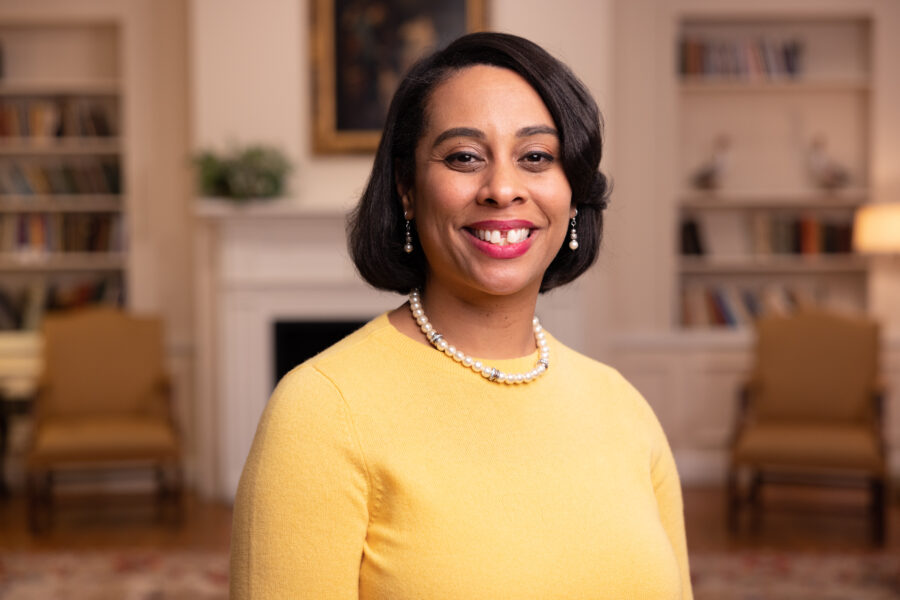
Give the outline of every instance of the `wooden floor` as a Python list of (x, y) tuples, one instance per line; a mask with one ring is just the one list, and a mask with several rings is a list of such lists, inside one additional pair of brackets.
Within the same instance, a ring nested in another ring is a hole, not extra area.
[(803, 551), (818, 552), (876, 552), (900, 556), (900, 502), (893, 500), (888, 506), (886, 540), (883, 547), (876, 547), (871, 543), (869, 518), (867, 511), (868, 498), (862, 490), (844, 489), (774, 487), (764, 487), (761, 497), (763, 508), (755, 524), (749, 510), (742, 511), (738, 535), (732, 535), (726, 526), (724, 488), (687, 488), (684, 493), (686, 527), (690, 553), (755, 550)]
[(191, 496), (185, 499), (182, 526), (177, 526), (160, 519), (146, 496), (89, 496), (61, 501), (60, 509), (55, 513), (53, 526), (48, 531), (36, 536), (28, 530), (25, 500), (19, 495), (5, 500), (0, 499), (0, 551), (75, 550), (109, 550), (119, 548), (151, 548), (172, 550), (225, 551), (229, 548), (231, 525), (231, 508), (225, 504), (199, 500)]
[[(723, 491), (719, 488), (690, 488), (685, 490), (685, 517), (690, 553), (736, 551), (756, 549), (831, 552), (881, 552), (900, 556), (900, 502), (891, 502), (887, 540), (884, 548), (876, 549), (870, 544), (864, 505), (865, 498), (855, 492), (810, 490), (770, 490), (763, 495), (769, 508), (754, 529), (746, 518), (739, 536), (730, 536), (725, 526)], [(228, 551), (232, 512), (227, 505), (190, 498), (186, 502), (184, 522), (180, 528), (157, 522), (149, 504), (138, 499), (116, 498), (87, 498), (62, 507), (51, 530), (35, 538), (27, 529), (25, 505), (22, 497), (0, 500), (0, 551), (47, 550), (96, 550), (126, 547), (219, 551)]]

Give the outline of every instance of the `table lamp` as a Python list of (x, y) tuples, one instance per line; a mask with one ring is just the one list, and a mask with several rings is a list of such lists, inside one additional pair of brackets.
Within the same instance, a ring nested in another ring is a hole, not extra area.
[(890, 337), (900, 339), (900, 202), (881, 202), (863, 205), (856, 213), (853, 231), (853, 244), (856, 251), (869, 255), (874, 259), (868, 272), (869, 312), (878, 318)]
[(853, 244), (856, 251), (866, 254), (900, 254), (900, 203), (888, 202), (866, 204), (856, 212), (853, 230)]

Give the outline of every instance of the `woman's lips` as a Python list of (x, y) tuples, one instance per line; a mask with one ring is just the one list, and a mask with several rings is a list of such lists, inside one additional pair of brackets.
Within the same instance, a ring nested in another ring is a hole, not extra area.
[(515, 258), (527, 252), (536, 233), (535, 224), (525, 220), (490, 220), (470, 224), (464, 228), (473, 244), (477, 248), (489, 256), (502, 259)]

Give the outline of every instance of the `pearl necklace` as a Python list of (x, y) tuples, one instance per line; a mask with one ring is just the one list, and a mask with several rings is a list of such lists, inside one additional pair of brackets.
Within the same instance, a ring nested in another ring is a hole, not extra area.
[(549, 367), (549, 349), (545, 334), (536, 315), (533, 319), (533, 327), (535, 338), (539, 351), (539, 357), (533, 369), (525, 373), (513, 374), (508, 374), (472, 358), (448, 343), (433, 327), (424, 313), (421, 302), (420, 295), (418, 289), (413, 289), (409, 295), (409, 303), (412, 316), (428, 340), (435, 348), (462, 365), (480, 374), (489, 381), (500, 383), (513, 384), (529, 383), (544, 374)]

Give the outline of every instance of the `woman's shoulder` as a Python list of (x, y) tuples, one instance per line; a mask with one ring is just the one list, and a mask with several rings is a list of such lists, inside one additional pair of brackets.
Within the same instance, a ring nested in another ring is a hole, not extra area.
[(612, 386), (631, 386), (617, 368), (607, 363), (588, 356), (554, 339), (555, 348), (559, 355), (557, 361), (560, 370), (570, 371), (570, 376), (575, 376), (579, 378), (587, 378), (599, 383)]
[(290, 377), (305, 372), (311, 368), (313, 369), (332, 364), (350, 361), (361, 355), (370, 354), (377, 348), (384, 349), (391, 345), (391, 326), (387, 318), (387, 313), (383, 313), (366, 323), (361, 327), (302, 363), (295, 366), (285, 377)]
[(344, 373), (352, 373), (367, 372), (377, 367), (382, 362), (389, 362), (403, 342), (397, 342), (399, 334), (387, 319), (387, 313), (383, 313), (339, 341), (298, 365), (285, 374), (279, 383), (280, 387), (293, 387), (306, 381), (323, 377), (334, 382), (339, 381)]
[(557, 343), (559, 355), (557, 369), (564, 373), (564, 379), (572, 384), (591, 390), (592, 395), (600, 396), (621, 409), (632, 412), (641, 419), (657, 420), (654, 411), (643, 395), (617, 367), (585, 355), (561, 343)]

